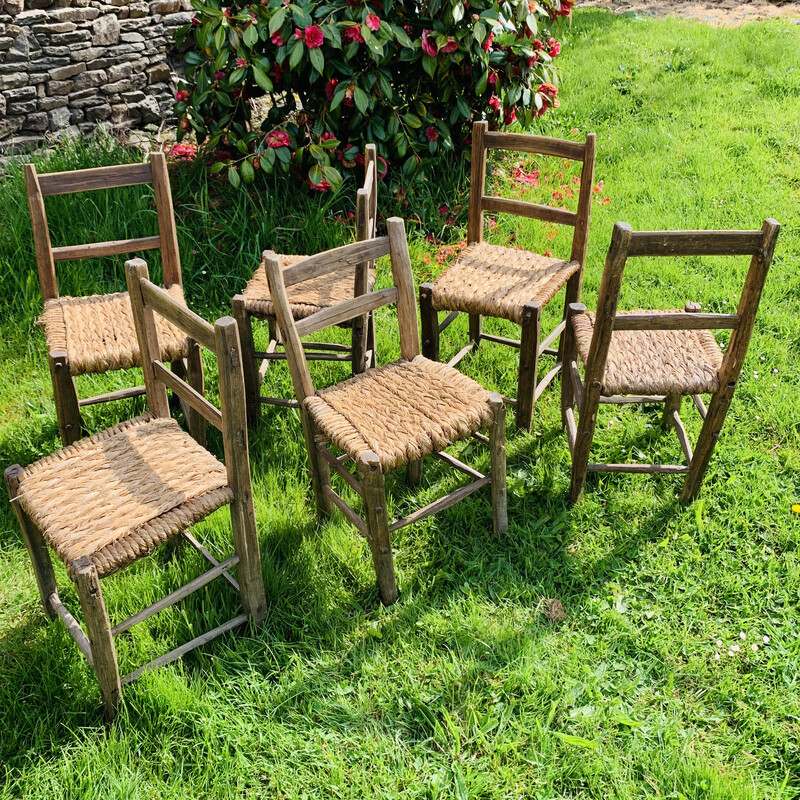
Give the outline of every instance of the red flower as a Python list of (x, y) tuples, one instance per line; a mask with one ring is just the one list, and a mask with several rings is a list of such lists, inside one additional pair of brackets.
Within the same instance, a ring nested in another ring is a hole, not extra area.
[(279, 131), (272, 131), (266, 135), (265, 139), (267, 146), (271, 148), (277, 148), (290, 145), (290, 138), (287, 132)]
[(377, 155), (378, 161), (382, 163), (383, 168), (382, 172), (379, 168), (378, 175), (378, 179), (383, 179), (386, 175), (388, 171), (388, 165), (387, 160), (380, 156)]
[(438, 139), (439, 135), (435, 127), (434, 126), (430, 126), (426, 129), (425, 134), (426, 138), (430, 141), (435, 141)]
[(347, 26), (344, 30), (344, 34), (351, 42), (362, 43), (365, 41), (362, 35), (361, 30), (361, 26), (354, 24)]
[(496, 85), (497, 77), (497, 73), (493, 71), (489, 73), (488, 80), (488, 84), (492, 86)]
[(539, 40), (538, 39), (534, 39), (532, 43), (533, 47), (538, 51), (544, 50), (545, 48), (544, 44)]
[(238, 57), (235, 62), (237, 67), (246, 67), (247, 63), (245, 59), (240, 57)]
[(495, 114), (499, 114), (500, 108), (501, 108), (501, 104), (499, 99), (496, 95), (492, 94), (489, 100), (489, 105)]
[(327, 83), (325, 89), (327, 100), (332, 101), (335, 89), (339, 82), (339, 80), (335, 78), (331, 78)]
[(505, 110), (504, 115), (504, 125), (512, 125), (516, 120), (515, 109), (512, 105), (512, 107)]
[(437, 56), (438, 52), (437, 44), (428, 36), (434, 32), (431, 30), (423, 30), (421, 38), (421, 44), (424, 54), (433, 57)]
[(193, 17), (192, 20), (192, 24), (196, 26), (197, 26), (201, 25), (201, 21), (197, 17)]
[(561, 48), (561, 44), (551, 37), (547, 41), (547, 46), (548, 52), (551, 57), (555, 57), (560, 54)]
[(494, 33), (490, 33), (483, 45), (483, 49), (487, 52), (489, 51), (492, 45), (494, 37)]
[(305, 43), (309, 49), (314, 49), (319, 47), (323, 44), (324, 38), (323, 31), (316, 25), (306, 27), (305, 32)]
[(325, 141), (329, 140), (334, 139), (336, 138), (335, 134), (334, 134), (330, 132), (324, 132), (321, 136), (321, 141)]
[(187, 90), (181, 90), (176, 93), (175, 97), (178, 102), (183, 102), (188, 100), (190, 96), (190, 92)]
[(231, 18), (231, 13), (230, 8), (225, 8), (223, 14), (224, 12), (224, 16), (229, 19)]
[(302, 31), (298, 28), (295, 28), (294, 37), (295, 40), (301, 40), (303, 39), (303, 35)]
[(441, 48), (440, 52), (446, 54), (452, 53), (457, 50), (459, 46), (459, 42), (453, 37), (448, 36), (447, 43)]
[(538, 92), (550, 101), (556, 98), (558, 94), (558, 88), (551, 84), (546, 83), (539, 86)]
[(270, 39), (273, 44), (278, 47), (283, 46), (284, 42), (280, 34), (280, 31), (277, 31), (271, 35)]
[(371, 13), (366, 16), (365, 22), (367, 27), (372, 31), (378, 31), (381, 23), (380, 18), (375, 14)]
[(354, 107), (354, 85), (352, 84), (347, 87), (344, 95), (343, 104), (348, 107)]
[(215, 73), (214, 77), (216, 81), (222, 80), (225, 76), (225, 72), (223, 71), (219, 71)]
[(535, 54), (529, 58), (527, 62), (528, 68), (533, 68), (536, 63), (538, 60), (538, 54)]
[(276, 83), (282, 80), (282, 77), (285, 70), (281, 65), (275, 62), (269, 74)]
[(310, 177), (307, 180), (309, 186), (312, 190), (324, 192), (330, 190), (331, 186), (327, 180), (323, 179), (317, 184), (312, 183)]

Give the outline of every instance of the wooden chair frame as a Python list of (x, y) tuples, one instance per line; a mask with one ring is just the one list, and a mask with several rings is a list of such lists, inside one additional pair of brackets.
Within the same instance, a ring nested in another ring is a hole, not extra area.
[[(619, 222), (615, 225), (600, 287), (595, 325), (583, 381), (580, 377), (572, 317), (587, 310), (583, 304), (570, 304), (565, 336), (564, 359), (566, 366), (562, 382), (562, 423), (566, 427), (572, 460), (571, 501), (576, 502), (583, 494), (587, 471), (686, 474), (681, 499), (689, 502), (697, 497), (736, 387), (749, 344), (762, 291), (772, 259), (780, 225), (773, 219), (767, 219), (760, 231), (715, 231), (633, 232), (628, 224)], [(687, 330), (691, 329), (732, 329), (720, 370), (720, 387), (707, 406), (700, 395), (692, 395), (693, 403), (704, 422), (693, 451), (680, 416), (682, 394), (644, 396), (628, 395), (604, 396), (603, 379), (613, 330)], [(701, 314), (699, 304), (687, 304), (686, 310), (694, 313), (658, 314), (645, 312), (616, 315), (624, 268), (629, 257), (644, 256), (736, 256), (752, 256), (736, 314)], [(640, 464), (589, 464), (589, 455), (600, 403), (661, 403), (665, 404), (661, 425), (674, 428), (688, 465)], [(576, 422), (575, 409), (580, 413)]]
[[(162, 152), (152, 152), (147, 163), (120, 165), (38, 175), (34, 164), (25, 165), (26, 191), (32, 226), (39, 281), (44, 302), (59, 297), (55, 266), (57, 262), (133, 253), (153, 249), (161, 249), (165, 287), (183, 284), (170, 185), (165, 156)], [(159, 232), (157, 236), (59, 247), (52, 247), (44, 202), (44, 197), (136, 185), (153, 184)], [(142, 385), (79, 399), (66, 351), (47, 348), (59, 429), (64, 447), (76, 441), (85, 430), (80, 411), (84, 406), (140, 396), (146, 392)], [(185, 374), (186, 366), (182, 361), (172, 364), (178, 374)], [(190, 373), (194, 364), (187, 365)]]
[[(534, 403), (560, 371), (562, 364), (563, 336), (557, 350), (550, 346), (564, 331), (568, 305), (579, 300), (587, 254), (596, 146), (596, 136), (591, 132), (583, 143), (525, 134), (489, 131), (487, 122), (474, 122), (472, 133), (472, 149), (467, 244), (481, 243), (484, 239), (484, 211), (509, 213), (550, 223), (573, 226), (574, 230), (569, 261), (579, 262), (580, 268), (567, 282), (564, 312), (561, 322), (542, 340), (541, 319), (543, 305), (537, 302), (525, 303), (519, 340), (483, 333), (481, 314), (469, 314), (469, 342), (447, 364), (455, 366), (484, 340), (519, 349), (520, 357), (517, 398), (505, 398), (508, 403), (516, 406), (516, 423), (519, 428), (527, 430), (531, 427)], [(577, 212), (518, 200), (486, 195), (487, 152), (491, 149), (532, 153), (582, 162)], [(437, 311), (433, 307), (433, 283), (423, 283), (420, 287), (419, 298), (421, 315), (423, 355), (438, 361), (440, 335), (462, 312), (452, 310), (440, 324)], [(538, 377), (538, 362), (542, 355), (556, 356), (556, 363), (539, 382)]]
[[(505, 407), (501, 395), (493, 394), (490, 399), (494, 413), (488, 436), (476, 432), (473, 437), (490, 446), (491, 474), (485, 475), (444, 452), (432, 453), (436, 457), (473, 478), (472, 482), (390, 524), (387, 514), (384, 477), (379, 458), (374, 452), (363, 453), (357, 465), (358, 480), (345, 465), (351, 459), (346, 455), (336, 455), (305, 409), (304, 400), (315, 392), (301, 338), (331, 324), (336, 324), (393, 303), (397, 308), (402, 359), (411, 360), (420, 354), (413, 278), (403, 219), (394, 217), (387, 220), (388, 236), (349, 245), (322, 253), (283, 270), (274, 255), (267, 258), (268, 278), (284, 340), (294, 387), (299, 403), (317, 513), (321, 519), (329, 515), (335, 505), (369, 542), (381, 600), (386, 606), (395, 603), (398, 594), (394, 570), (390, 533), (451, 506), (487, 484), (491, 484), (494, 531), (499, 534), (507, 532), (505, 429)], [(393, 279), (392, 286), (345, 301), (298, 322), (292, 318), (285, 287), (333, 270), (344, 263), (355, 264), (373, 260), (390, 254)], [(331, 487), (331, 468), (364, 500), (365, 520)], [(416, 485), (421, 478), (422, 460), (407, 463), (406, 476), (409, 484)]]
[[(266, 351), (255, 351), (252, 326), (252, 313), (247, 309), (245, 295), (237, 295), (232, 299), (233, 315), (239, 325), (242, 344), (245, 355), (245, 381), (247, 397), (248, 419), (251, 425), (258, 420), (261, 404), (266, 404), (297, 408), (297, 399), (265, 396), (260, 394), (259, 388), (272, 361), (287, 359), (286, 350), (278, 350), (283, 344), (275, 319), (268, 319), (269, 341)], [(307, 360), (326, 361), (351, 361), (353, 375), (361, 373), (369, 366), (375, 366), (375, 331), (374, 314), (370, 312), (351, 320), (351, 345), (323, 342), (303, 342)], [(373, 143), (365, 146), (365, 177), (363, 186), (357, 192), (356, 215), (356, 241), (363, 241), (374, 237), (376, 228), (378, 180), (376, 147)], [(354, 296), (358, 297), (369, 290), (369, 275), (374, 266), (371, 261), (354, 265)], [(263, 255), (265, 260), (271, 251), (265, 251)]]
[[(87, 633), (60, 600), (50, 555), (42, 533), (16, 501), (21, 466), (15, 465), (5, 470), (5, 480), (33, 566), (45, 611), (50, 620), (59, 617), (96, 674), (108, 718), (114, 718), (121, 698), (122, 687), (136, 680), (146, 671), (168, 663), (250, 620), (259, 626), (266, 616), (266, 602), (261, 569), (250, 473), (241, 353), (236, 323), (231, 317), (222, 317), (213, 326), (175, 301), (164, 291), (149, 281), (146, 263), (139, 258), (126, 262), (126, 274), (141, 352), (149, 411), (160, 417), (169, 417), (167, 387), (187, 402), (196, 412), (222, 432), (228, 484), (235, 494), (230, 506), (235, 555), (220, 562), (187, 530), (179, 534), (211, 564), (211, 569), (113, 627), (108, 617), (97, 568), (87, 557), (81, 558), (74, 579), (86, 625)], [(127, 630), (186, 597), (220, 576), (240, 595), (243, 613), (121, 677), (114, 638)], [(154, 314), (158, 314), (186, 332), (192, 339), (192, 349), (199, 353), (201, 345), (214, 352), (218, 358), (221, 409), (205, 399), (202, 384), (191, 386), (161, 363)], [(229, 572), (236, 566), (238, 581)]]

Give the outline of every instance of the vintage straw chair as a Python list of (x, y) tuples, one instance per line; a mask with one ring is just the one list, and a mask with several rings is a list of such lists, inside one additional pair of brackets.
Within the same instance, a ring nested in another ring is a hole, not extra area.
[[(262, 262), (242, 294), (232, 299), (233, 315), (239, 326), (245, 360), (244, 368), (249, 422), (257, 422), (261, 403), (297, 407), (297, 400), (260, 395), (259, 388), (271, 361), (287, 359), (286, 353), (276, 350), (281, 344), (276, 324), (276, 312), (266, 279), (265, 258), (274, 251), (264, 251)], [(289, 298), (294, 318), (300, 320), (332, 305), (369, 291), (374, 283), (373, 263), (362, 263), (312, 281), (306, 281), (293, 287)], [(351, 321), (351, 345), (310, 341), (303, 344), (307, 360), (351, 361), (353, 374), (361, 373), (368, 366), (374, 366), (375, 333), (374, 316), (370, 313)], [(377, 157), (375, 144), (368, 144), (365, 149), (365, 177), (363, 187), (357, 191), (356, 222), (356, 237), (359, 242), (375, 235), (377, 211)], [(252, 317), (267, 321), (269, 326), (269, 343), (266, 351), (256, 351), (253, 339)], [(306, 255), (278, 255), (285, 268), (304, 260)]]
[[(114, 717), (123, 687), (147, 670), (167, 663), (249, 620), (262, 623), (266, 610), (251, 485), (240, 349), (236, 323), (230, 316), (210, 325), (149, 281), (146, 265), (140, 258), (126, 263), (129, 293), (142, 354), (149, 412), (79, 441), (23, 469), (16, 464), (4, 471), (7, 486), (31, 560), (47, 616), (59, 616), (96, 673), (108, 717)], [(221, 575), (240, 593), (243, 612), (225, 623), (120, 678), (114, 637), (185, 597)], [(111, 626), (99, 581), (149, 554), (168, 539), (181, 535), (211, 563), (213, 568), (133, 616)], [(204, 399), (202, 385), (194, 389), (163, 365), (156, 313), (187, 334), (192, 350), (202, 345), (218, 355), (221, 410)], [(223, 433), (225, 464), (221, 463), (170, 418), (165, 386), (179, 395)], [(192, 535), (188, 528), (227, 503), (230, 507), (235, 555), (219, 563)], [(61, 558), (78, 592), (88, 636), (60, 599), (47, 545)], [(238, 583), (228, 572), (236, 565)]]
[[(579, 299), (588, 240), (595, 155), (595, 134), (589, 134), (584, 144), (532, 135), (488, 131), (486, 122), (476, 122), (473, 126), (467, 246), (447, 269), (431, 283), (422, 283), (419, 292), (424, 356), (438, 361), (440, 335), (462, 311), (469, 314), (469, 343), (447, 363), (454, 367), (483, 340), (520, 348), (517, 399), (509, 401), (516, 404), (516, 421), (519, 428), (530, 429), (534, 403), (561, 369), (560, 352), (549, 347), (563, 331), (565, 324), (563, 319), (540, 345), (542, 310), (566, 283), (566, 305)], [(559, 208), (485, 195), (487, 153), (489, 149), (530, 152), (582, 162), (577, 213)], [(574, 230), (569, 260), (565, 261), (531, 252), (489, 244), (483, 241), (483, 211), (505, 212), (557, 224), (572, 225)], [(521, 341), (487, 334), (482, 331), (482, 315), (506, 319), (521, 325)], [(556, 356), (556, 365), (538, 382), (538, 359), (544, 354)], [(438, 311), (451, 311), (440, 325)]]
[[(565, 369), (562, 378), (562, 418), (567, 430), (572, 460), (571, 501), (576, 502), (583, 493), (587, 471), (686, 474), (681, 500), (690, 501), (697, 497), (736, 386), (748, 347), (761, 294), (772, 259), (780, 225), (768, 218), (760, 231), (711, 231), (633, 232), (627, 223), (615, 224), (599, 292), (597, 314), (588, 312), (582, 303), (569, 306), (564, 352)], [(699, 304), (688, 303), (684, 311), (644, 311), (616, 312), (626, 259), (633, 256), (716, 256), (751, 255), (751, 261), (736, 314), (701, 314)], [(674, 427), (688, 465), (636, 464), (589, 464), (589, 455), (600, 403), (647, 403), (664, 402), (662, 425)], [(704, 422), (694, 452), (680, 417), (682, 396), (690, 396)], [(724, 355), (710, 329), (732, 329), (732, 333)], [(585, 367), (584, 381), (580, 379), (577, 357)], [(700, 394), (712, 394), (707, 408)], [(575, 409), (580, 411), (576, 424)]]
[[(145, 393), (145, 386), (132, 387), (78, 400), (74, 377), (140, 366), (139, 352), (127, 293), (71, 297), (59, 296), (55, 267), (56, 262), (132, 253), (152, 249), (161, 249), (165, 288), (174, 299), (183, 302), (181, 271), (169, 178), (164, 153), (152, 152), (148, 162), (38, 175), (34, 164), (25, 165), (26, 186), (44, 311), (39, 320), (45, 334), (59, 429), (64, 447), (80, 438), (83, 426), (80, 410), (83, 406), (137, 396)], [(52, 248), (43, 197), (149, 183), (153, 184), (159, 234), (149, 237)], [(165, 322), (159, 322), (163, 361), (172, 361), (177, 374), (185, 374), (183, 361), (191, 352), (186, 339), (177, 329)], [(200, 366), (190, 360), (187, 366), (191, 383)], [(203, 421), (190, 413), (190, 429), (199, 428)]]
[[(388, 220), (388, 236), (327, 251), (285, 268), (275, 254), (266, 256), (267, 273), (296, 394), (299, 401), (317, 511), (322, 518), (336, 505), (369, 541), (381, 599), (387, 606), (397, 599), (390, 533), (452, 505), (485, 485), (491, 484), (494, 531), (500, 533), (507, 531), (505, 456), (505, 408), (501, 395), (487, 392), (479, 384), (449, 366), (425, 359), (420, 353), (413, 279), (403, 220), (394, 217)], [(366, 313), (391, 303), (397, 303), (401, 360), (368, 370), (330, 388), (315, 391), (300, 338), (322, 328)], [(297, 322), (294, 317), (289, 293), (292, 286), (390, 254), (393, 286), (338, 303)], [(422, 457), (432, 454), (475, 479), (471, 483), (393, 523), (388, 521), (383, 475), (405, 464), (408, 483), (416, 484), (421, 476)], [(491, 475), (484, 475), (442, 451), (455, 442), (473, 436), (490, 445)], [(331, 487), (330, 467), (364, 499), (365, 522)], [(345, 466), (348, 460), (357, 465), (358, 481)], [(344, 452), (338, 458), (329, 450), (331, 444)], [(488, 438), (478, 432), (488, 426)]]

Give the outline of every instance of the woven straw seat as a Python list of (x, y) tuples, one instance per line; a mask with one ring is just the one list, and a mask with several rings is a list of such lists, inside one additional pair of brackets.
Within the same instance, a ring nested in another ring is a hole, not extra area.
[(544, 256), (533, 252), (514, 249), (480, 242), (466, 247), (455, 262), (450, 266), (433, 282), (432, 303), (435, 310), (452, 310), (501, 318), (521, 324), (524, 304), (532, 301), (545, 306), (574, 274), (580, 270), (580, 264), (576, 261), (569, 262)]
[(305, 400), (305, 407), (322, 433), (356, 462), (363, 453), (372, 451), (379, 457), (382, 470), (386, 472), (445, 448), (455, 441), (468, 437), (492, 421), (494, 412), (489, 402), (490, 394), (473, 380), (447, 365), (418, 356), (409, 361), (402, 360), (374, 368), (332, 387), (319, 391)]
[(100, 577), (106, 576), (149, 553), (166, 540), (232, 500), (234, 495), (227, 483), (226, 467), (180, 428), (173, 419), (146, 414), (84, 439), (25, 468), (20, 475), (19, 496), (21, 505), (69, 570), (76, 559), (85, 556), (95, 565)]
[[(710, 331), (702, 330), (622, 330), (613, 332), (607, 358), (603, 380), (604, 395), (627, 394), (673, 394), (688, 395), (718, 392), (720, 385), (719, 373), (724, 355)], [(583, 363), (588, 363), (591, 342), (595, 327), (595, 313), (587, 312), (574, 315), (573, 325), (578, 352)], [(647, 311), (648, 314), (681, 313), (681, 311)], [(619, 316), (642, 311), (618, 312)]]
[[(104, 295), (53, 298), (45, 301), (44, 310), (38, 321), (43, 327), (49, 350), (67, 352), (71, 375), (100, 373), (110, 370), (127, 369), (140, 365), (140, 356), (128, 294), (124, 292)], [(187, 357), (189, 351), (186, 334), (159, 317), (157, 325), (162, 351), (162, 361), (172, 361)], [(173, 285), (167, 291), (177, 301), (185, 305), (182, 289), (179, 285)]]
[[(333, 273), (310, 280), (301, 282), (289, 287), (288, 294), (292, 313), (295, 319), (303, 319), (318, 311), (354, 297), (354, 273), (352, 267), (344, 267)], [(266, 270), (262, 264), (247, 284), (243, 293), (245, 309), (252, 315), (262, 319), (274, 319), (276, 314), (267, 283)], [(281, 266), (284, 269), (305, 259), (306, 255), (279, 255)], [(369, 287), (370, 291), (374, 283), (374, 275), (370, 274)]]

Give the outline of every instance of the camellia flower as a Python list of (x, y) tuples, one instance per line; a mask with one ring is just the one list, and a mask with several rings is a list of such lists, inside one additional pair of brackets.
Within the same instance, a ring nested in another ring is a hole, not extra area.
[(283, 46), (284, 42), (280, 34), (280, 31), (277, 31), (271, 35), (270, 39), (273, 44), (278, 47)]
[(339, 80), (335, 78), (331, 78), (326, 84), (325, 89), (327, 100), (332, 101), (335, 89), (339, 82)]
[(238, 57), (235, 62), (237, 67), (245, 67), (247, 66), (247, 62), (244, 58)]
[(295, 40), (302, 40), (303, 38), (303, 33), (299, 28), (295, 28), (294, 37)]
[(310, 177), (307, 180), (309, 186), (312, 190), (324, 192), (330, 190), (331, 186), (327, 180), (323, 179), (317, 184), (312, 183)]
[(290, 145), (290, 138), (287, 132), (279, 131), (272, 131), (266, 135), (265, 139), (267, 146), (271, 148), (277, 148)]
[(305, 28), (305, 40), (306, 46), (310, 49), (320, 48), (324, 41), (324, 33), (318, 26), (314, 25)]
[(426, 129), (425, 134), (426, 138), (430, 141), (435, 141), (438, 139), (439, 135), (435, 127), (434, 126), (430, 126)]
[(494, 33), (490, 33), (483, 45), (483, 49), (487, 52), (491, 49), (494, 37)]
[(353, 107), (354, 105), (354, 85), (350, 84), (345, 91), (343, 102), (344, 106)]
[(321, 136), (321, 141), (326, 141), (334, 139), (336, 139), (336, 135), (330, 132), (324, 132)]
[(546, 83), (539, 86), (538, 92), (542, 95), (549, 100), (555, 99), (558, 94), (558, 88), (552, 84)]
[(220, 80), (224, 78), (225, 76), (225, 72), (223, 71), (217, 71), (214, 76), (215, 80)]
[(448, 36), (447, 43), (441, 48), (440, 52), (446, 54), (452, 53), (458, 49), (459, 44), (458, 40), (453, 37)]
[(421, 38), (421, 44), (424, 54), (433, 57), (437, 56), (438, 52), (438, 48), (436, 44), (430, 36), (434, 32), (431, 30), (423, 30)]
[(344, 30), (344, 34), (351, 42), (362, 43), (365, 41), (362, 34), (360, 25), (348, 25)]
[(492, 94), (489, 100), (489, 106), (491, 107), (495, 114), (499, 114), (501, 104), (499, 99), (496, 95)]
[(504, 125), (512, 125), (516, 120), (515, 109), (512, 105), (512, 107), (505, 110), (504, 115)]
[(190, 96), (190, 92), (187, 90), (179, 90), (175, 96), (177, 101), (182, 102), (187, 101)]
[(561, 44), (554, 39), (556, 38), (550, 37), (547, 41), (547, 47), (548, 53), (552, 58), (560, 54), (561, 48)]
[(538, 54), (534, 53), (531, 57), (528, 58), (527, 63), (527, 64), (529, 68), (533, 68), (533, 67), (539, 59)]
[(380, 19), (375, 13), (371, 13), (366, 16), (365, 23), (368, 28), (372, 31), (377, 31), (380, 27)]

